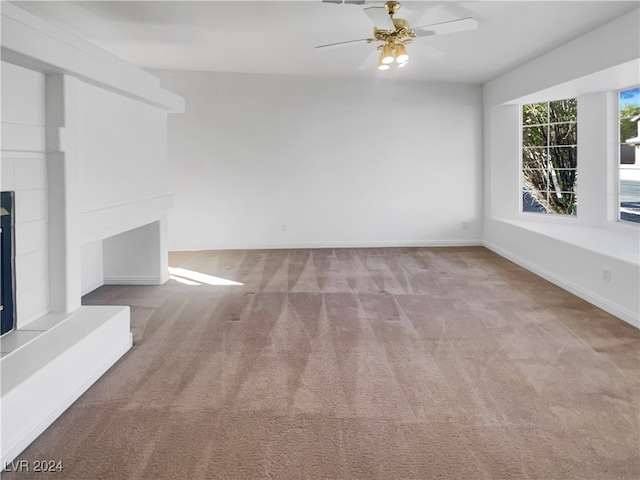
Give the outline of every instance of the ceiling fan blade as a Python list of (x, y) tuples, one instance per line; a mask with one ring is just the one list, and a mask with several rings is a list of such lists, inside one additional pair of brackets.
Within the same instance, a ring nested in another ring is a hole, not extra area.
[(384, 7), (377, 6), (373, 6), (364, 8), (363, 10), (371, 20), (374, 24), (374, 25), (380, 29), (389, 30), (396, 30), (391, 17), (387, 11)]
[(430, 25), (416, 27), (411, 30), (419, 37), (451, 33), (476, 29), (478, 26), (478, 21), (471, 17)]
[(379, 54), (379, 51), (375, 48), (367, 57), (361, 65), (360, 64), (359, 70), (367, 70), (373, 68), (377, 66)]
[(358, 40), (354, 40), (342, 42), (338, 42), (324, 45), (316, 46), (315, 49), (327, 49), (338, 48), (348, 46), (363, 44), (368, 42), (368, 39), (356, 39)]
[(445, 55), (444, 51), (432, 46), (419, 42), (413, 42), (406, 48), (410, 54), (413, 50), (419, 55), (428, 59), (433, 60), (439, 59)]

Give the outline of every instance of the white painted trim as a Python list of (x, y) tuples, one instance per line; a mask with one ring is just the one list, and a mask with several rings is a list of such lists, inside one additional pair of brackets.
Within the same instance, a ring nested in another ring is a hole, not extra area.
[(165, 271), (160, 277), (159, 279), (160, 281), (160, 285), (164, 284), (169, 281), (170, 277), (170, 275), (169, 271)]
[(224, 250), (252, 250), (275, 249), (314, 249), (337, 248), (375, 248), (430, 247), (460, 247), (483, 246), (483, 241), (479, 239), (470, 239), (468, 240), (437, 240), (415, 241), (394, 241), (346, 242), (342, 241), (330, 242), (306, 242), (286, 244), (230, 244), (212, 245), (205, 248), (180, 249), (180, 251)]
[(484, 246), (490, 250), (548, 281), (573, 294), (611, 314), (635, 327), (640, 329), (640, 319), (635, 317), (633, 313), (612, 303), (598, 295), (591, 292), (532, 263), (494, 244), (488, 242), (484, 242)]
[(104, 285), (161, 285), (165, 283), (169, 280), (169, 274), (167, 273), (166, 275), (156, 276), (126, 276), (104, 277)]
[(45, 127), (39, 126), (24, 125), (2, 122), (1, 127), (2, 151), (25, 152), (36, 152), (41, 153), (46, 151), (45, 134)]
[(0, 159), (4, 160), (7, 159), (17, 159), (21, 158), (38, 159), (46, 159), (46, 152), (33, 152), (10, 150), (4, 149), (4, 145), (1, 146), (3, 147), (0, 153)]
[[(171, 206), (172, 200), (170, 194), (161, 196), (84, 212), (80, 213), (80, 244), (85, 245), (152, 223), (161, 219), (165, 213)], [(121, 219), (127, 219), (124, 223)]]

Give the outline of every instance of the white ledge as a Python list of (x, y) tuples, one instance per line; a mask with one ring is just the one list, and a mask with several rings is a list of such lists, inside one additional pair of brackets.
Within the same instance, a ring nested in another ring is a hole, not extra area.
[(107, 306), (84, 306), (70, 314), (49, 314), (31, 322), (22, 328), (4, 335), (0, 340), (0, 369), (2, 374), (1, 391), (1, 421), (2, 427), (1, 460), (3, 465), (11, 461), (39, 435), (127, 351), (131, 348), (130, 319), (129, 307)]
[(494, 220), (538, 233), (575, 246), (579, 247), (629, 263), (635, 266), (640, 266), (640, 230), (634, 230), (630, 228), (628, 232), (618, 231), (589, 226), (551, 224), (524, 220), (511, 220), (495, 218)]
[(84, 245), (116, 235), (153, 222), (159, 220), (171, 206), (172, 199), (169, 194), (160, 196), (102, 208), (81, 212), (80, 217), (80, 243)]

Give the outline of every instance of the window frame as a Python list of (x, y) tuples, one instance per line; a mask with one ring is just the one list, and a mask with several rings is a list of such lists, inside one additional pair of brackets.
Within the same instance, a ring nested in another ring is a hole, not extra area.
[[(621, 218), (621, 170), (623, 170), (621, 160), (621, 147), (624, 143), (621, 138), (621, 119), (624, 118), (620, 115), (621, 107), (621, 93), (626, 91), (640, 89), (640, 84), (618, 89), (615, 91), (616, 99), (615, 103), (616, 107), (616, 112), (615, 119), (616, 123), (615, 130), (615, 144), (616, 148), (615, 163), (615, 224), (628, 228), (636, 229), (640, 229), (640, 222), (636, 222), (625, 220)], [(640, 169), (640, 164), (638, 160), (636, 151), (636, 159), (634, 164), (639, 171)]]

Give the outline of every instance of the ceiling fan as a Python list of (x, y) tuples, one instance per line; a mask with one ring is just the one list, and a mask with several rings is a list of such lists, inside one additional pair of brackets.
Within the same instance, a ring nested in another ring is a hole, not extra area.
[[(378, 70), (388, 70), (395, 61), (399, 67), (404, 67), (408, 62), (409, 56), (405, 47), (417, 38), (476, 29), (478, 25), (477, 21), (471, 17), (440, 23), (412, 28), (407, 20), (395, 16), (401, 6), (398, 1), (388, 1), (382, 6), (373, 6), (364, 8), (364, 12), (374, 22), (373, 37), (340, 42), (317, 46), (316, 49), (324, 49), (355, 45), (365, 43), (382, 42), (359, 69), (369, 68), (373, 60), (378, 57)], [(445, 52), (434, 47), (422, 44), (421, 53), (433, 59), (441, 57)], [(376, 55), (379, 49), (380, 54)]]

